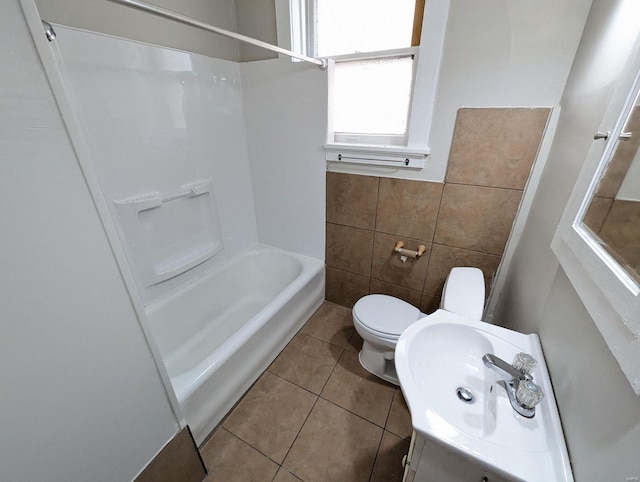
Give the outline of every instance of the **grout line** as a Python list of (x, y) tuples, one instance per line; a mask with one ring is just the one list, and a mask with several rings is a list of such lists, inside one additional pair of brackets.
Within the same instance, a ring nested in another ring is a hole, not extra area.
[(375, 232), (375, 229), (366, 228), (358, 226), (354, 226), (352, 225), (335, 222), (329, 221), (324, 222), (327, 224), (331, 224), (336, 226), (347, 227), (349, 228), (361, 230), (369, 232)]
[(284, 462), (287, 458), (289, 454), (296, 442), (299, 436), (306, 424), (317, 403), (320, 398), (319, 396), (316, 396), (316, 399), (313, 404), (303, 423), (301, 424), (300, 428), (297, 433), (287, 451), (279, 467), (283, 467)]
[(385, 428), (384, 427), (372, 421), (357, 413), (353, 412), (353, 411), (342, 406), (322, 396), (319, 396), (319, 398), (341, 409), (346, 411), (371, 424), (378, 428), (382, 429), (384, 432)]
[[(323, 339), (317, 337), (312, 334), (304, 333), (299, 333), (308, 336), (314, 339), (328, 344), (335, 347), (340, 348), (344, 350), (346, 349), (346, 346), (344, 347)], [(347, 339), (347, 345), (348, 345), (352, 335)], [(337, 305), (340, 306), (342, 305)]]
[(445, 188), (447, 183), (443, 183), (443, 185), (439, 201), (437, 213), (432, 236), (431, 240), (432, 246), (435, 242), (435, 235), (436, 233), (441, 211)]
[(464, 247), (456, 246), (440, 243), (435, 243), (434, 241), (433, 245), (443, 246), (448, 248), (459, 249), (469, 251), (480, 254), (488, 255), (491, 256), (502, 257), (504, 253), (503, 254), (499, 254), (491, 253), (483, 251), (476, 250)]
[(384, 428), (383, 430), (380, 437), (380, 438), (374, 459), (371, 469), (369, 479), (367, 480), (371, 481), (373, 475), (380, 450), (382, 440), (384, 436)]
[(496, 186), (492, 186), (480, 184), (476, 184), (457, 182), (452, 182), (448, 181), (442, 184), (450, 184), (463, 186), (478, 187), (490, 189), (496, 189), (512, 191), (516, 191), (523, 192), (525, 188), (513, 188)]
[(391, 409), (393, 405), (393, 403), (396, 397), (397, 391), (397, 387), (394, 391), (394, 392), (391, 403), (389, 407), (389, 408), (386, 419), (385, 420), (384, 427), (383, 427), (386, 431), (386, 427), (390, 416)]
[(269, 371), (269, 373), (293, 385), (304, 390), (309, 393), (316, 397), (319, 397), (319, 394), (317, 394), (307, 388), (304, 387), (288, 379), (283, 377), (276, 373)]
[[(308, 414), (297, 433), (288, 450), (283, 459), (283, 464), (291, 450), (308, 420), (319, 399), (321, 398), (320, 395), (314, 393), (309, 390), (281, 377), (279, 377), (307, 391), (308, 392), (313, 394), (316, 398)], [(343, 348), (341, 353), (338, 359), (325, 383), (320, 391), (324, 390), (324, 388), (333, 374), (338, 363), (345, 351)], [(281, 463), (279, 467), (284, 467)], [(273, 375), (280, 376), (275, 374)]]
[(373, 269), (374, 255), (376, 242), (377, 226), (377, 216), (379, 208), (380, 190), (381, 179), (380, 176), (377, 176), (377, 184), (376, 199), (375, 210), (374, 225), (372, 245), (371, 254), (369, 274), (369, 282), (367, 294), (371, 294), (371, 284)]

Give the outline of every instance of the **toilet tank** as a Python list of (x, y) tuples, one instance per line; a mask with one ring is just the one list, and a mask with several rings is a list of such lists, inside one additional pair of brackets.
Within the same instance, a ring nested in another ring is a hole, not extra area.
[(485, 299), (485, 288), (483, 272), (480, 269), (471, 267), (455, 267), (450, 272), (445, 283), (442, 295), (440, 307), (441, 309), (461, 315), (474, 320), (481, 320), (483, 312)]

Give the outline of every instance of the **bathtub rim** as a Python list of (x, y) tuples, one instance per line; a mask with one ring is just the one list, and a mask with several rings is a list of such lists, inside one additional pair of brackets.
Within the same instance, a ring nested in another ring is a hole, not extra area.
[[(206, 381), (215, 372), (232, 358), (237, 351), (251, 339), (253, 335), (275, 315), (303, 288), (326, 267), (324, 261), (314, 258), (267, 245), (258, 243), (217, 266), (204, 275), (191, 280), (179, 289), (166, 294), (145, 307), (145, 314), (149, 323), (152, 335), (156, 336), (153, 331), (153, 312), (160, 309), (165, 305), (175, 300), (180, 294), (189, 290), (197, 283), (204, 283), (215, 277), (241, 259), (263, 254), (277, 253), (292, 257), (301, 263), (301, 272), (261, 310), (244, 324), (215, 350), (199, 363), (188, 371), (179, 375), (169, 376), (172, 388), (181, 407)], [(160, 353), (161, 361), (169, 374), (165, 359), (165, 354)]]

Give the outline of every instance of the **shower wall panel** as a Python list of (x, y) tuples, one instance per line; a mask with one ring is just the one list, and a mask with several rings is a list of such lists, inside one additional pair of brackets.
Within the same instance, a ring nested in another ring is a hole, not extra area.
[[(240, 68), (236, 63), (78, 30), (56, 26), (58, 36), (53, 46), (74, 112), (83, 132), (83, 139), (118, 230), (144, 303), (150, 302), (258, 242), (245, 128)], [(138, 223), (121, 220), (123, 202), (155, 211), (141, 211)], [(171, 266), (170, 276), (148, 276), (141, 274), (157, 268), (150, 259), (161, 267)], [(140, 239), (149, 243), (150, 256), (140, 255)], [(197, 187), (211, 181), (210, 192), (201, 192)], [(157, 259), (158, 253), (171, 253), (171, 259)], [(156, 219), (162, 224), (161, 230), (149, 223)], [(175, 229), (168, 225), (174, 219)]]

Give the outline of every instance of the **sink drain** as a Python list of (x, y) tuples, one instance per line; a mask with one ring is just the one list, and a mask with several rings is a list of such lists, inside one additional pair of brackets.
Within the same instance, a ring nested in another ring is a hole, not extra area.
[(467, 389), (462, 387), (458, 387), (456, 391), (456, 393), (458, 397), (462, 402), (467, 403), (469, 404), (474, 402), (475, 401), (475, 397), (471, 391)]

